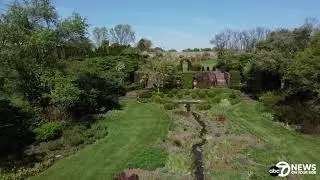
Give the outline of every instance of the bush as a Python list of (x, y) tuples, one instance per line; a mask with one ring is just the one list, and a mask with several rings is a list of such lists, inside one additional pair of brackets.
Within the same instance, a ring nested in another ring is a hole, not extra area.
[(20, 108), (15, 107), (11, 105), (9, 101), (5, 100), (0, 100), (0, 129), (1, 127), (0, 136), (0, 157), (7, 157), (8, 154), (22, 152), (25, 147), (34, 141), (34, 132), (31, 131), (29, 127), (30, 122), (35, 119), (30, 118), (30, 114), (25, 112)]
[(85, 139), (85, 136), (81, 133), (75, 133), (70, 136), (66, 137), (64, 137), (64, 139), (65, 143), (71, 147), (77, 146), (84, 143)]
[(175, 96), (180, 99), (183, 98), (183, 94), (184, 96), (183, 92), (180, 92)]
[(99, 139), (103, 138), (108, 135), (107, 126), (105, 124), (97, 123), (96, 123), (92, 125), (90, 129), (86, 132), (86, 136), (89, 137), (93, 137), (95, 139)]
[(212, 108), (210, 107), (212, 107), (210, 103), (201, 103), (203, 104), (199, 104), (196, 106), (198, 110), (208, 110)]
[(229, 100), (227, 99), (223, 99), (221, 100), (219, 105), (222, 107), (225, 107), (226, 108), (231, 106), (231, 104)]
[(156, 103), (162, 103), (162, 98), (158, 95), (156, 95), (152, 97), (152, 101)]
[(207, 90), (205, 89), (200, 89), (197, 91), (196, 92), (198, 96), (198, 97), (203, 99), (206, 98), (207, 94)]
[(165, 96), (165, 94), (160, 92), (161, 93), (155, 93), (158, 95), (162, 98), (166, 97)]
[(39, 148), (41, 149), (41, 151), (45, 152), (57, 150), (63, 149), (64, 145), (62, 140), (61, 139), (57, 139), (57, 140), (50, 141), (46, 143), (41, 144)]
[(220, 102), (222, 98), (221, 96), (216, 96), (212, 98), (211, 101), (213, 103), (220, 103)]
[(241, 100), (241, 91), (239, 91), (233, 90), (235, 91), (231, 91), (230, 96), (229, 94), (230, 101), (232, 105), (239, 103)]
[(237, 71), (233, 70), (229, 72), (230, 76), (231, 76), (230, 79), (230, 87), (233, 89), (240, 89), (241, 87), (241, 77), (242, 79), (240, 72), (241, 71)]
[(63, 125), (61, 122), (49, 122), (42, 125), (35, 130), (36, 135), (36, 139), (40, 141), (45, 141), (52, 140), (61, 136)]
[(191, 97), (194, 99), (197, 99), (198, 97), (198, 93), (196, 91), (192, 91), (191, 93)]
[(216, 96), (217, 94), (217, 93), (211, 90), (209, 92), (208, 90), (207, 96), (210, 98), (212, 98)]
[(186, 89), (185, 91), (184, 89), (184, 95), (190, 95), (191, 91), (190, 93), (190, 90)]
[(128, 85), (126, 88), (125, 87), (126, 91), (133, 91), (142, 89), (142, 86), (140, 84), (136, 84), (135, 83)]
[(68, 129), (63, 132), (63, 139), (65, 143), (71, 147), (79, 145), (85, 142), (85, 137), (84, 132), (88, 129), (83, 125), (77, 125), (72, 127), (70, 128), (72, 129)]
[[(143, 98), (141, 99), (147, 98), (151, 98), (153, 94), (153, 92), (148, 90), (143, 90), (139, 91), (137, 95), (138, 97), (139, 98)], [(155, 94), (157, 94), (156, 92)]]
[[(70, 108), (73, 104), (79, 100), (80, 91), (73, 82), (75, 79), (73, 76), (67, 75), (60, 73), (55, 73), (53, 78), (48, 74), (43, 77), (43, 81), (46, 81), (43, 83), (49, 83), (50, 85), (50, 79), (54, 79), (51, 86), (55, 87), (54, 88), (51, 92), (49, 96), (50, 98), (50, 102), (53, 106), (54, 107), (50, 107), (53, 111), (55, 107), (56, 108), (55, 110), (58, 114), (59, 116), (60, 112), (62, 116), (67, 113), (63, 110)], [(61, 119), (52, 119), (55, 120), (63, 120)], [(51, 77), (44, 77), (46, 76), (50, 76)], [(54, 115), (51, 119), (55, 117)], [(64, 118), (67, 119), (67, 117)], [(49, 111), (50, 113), (50, 108)]]
[(212, 67), (212, 71), (216, 71), (217, 67), (218, 66), (214, 65)]
[(180, 76), (183, 90), (184, 89), (192, 89), (193, 78), (196, 74), (196, 72), (180, 72), (179, 71), (178, 76)]
[(281, 96), (274, 94), (276, 93), (270, 92), (268, 92), (263, 94), (259, 97), (259, 101), (262, 102), (265, 107), (269, 110), (270, 110), (282, 100)]
[(172, 103), (168, 103), (164, 104), (164, 109), (168, 110), (172, 110), (176, 108), (176, 104)]
[(123, 87), (118, 85), (117, 83), (110, 79), (100, 77), (94, 74), (84, 74), (79, 76), (78, 80), (75, 82), (81, 93), (80, 92), (79, 100), (69, 109), (75, 117), (79, 117), (84, 116), (90, 114), (94, 114), (99, 113), (103, 110), (105, 111), (121, 107), (118, 102), (117, 96), (123, 92)]
[(193, 71), (200, 71), (201, 69), (201, 64), (199, 63), (193, 63), (192, 68)]
[(167, 97), (172, 98), (176, 95), (172, 92), (168, 92), (170, 93), (167, 93)]
[(241, 91), (236, 90), (232, 90), (229, 96), (231, 99), (235, 99), (239, 97), (241, 97)]

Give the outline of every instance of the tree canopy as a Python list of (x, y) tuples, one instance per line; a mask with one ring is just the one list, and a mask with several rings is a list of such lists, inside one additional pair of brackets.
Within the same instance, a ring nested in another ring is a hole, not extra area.
[(119, 24), (114, 27), (110, 29), (111, 41), (112, 43), (116, 43), (122, 45), (127, 45), (134, 42), (135, 40), (135, 33), (132, 28), (131, 25), (125, 24)]

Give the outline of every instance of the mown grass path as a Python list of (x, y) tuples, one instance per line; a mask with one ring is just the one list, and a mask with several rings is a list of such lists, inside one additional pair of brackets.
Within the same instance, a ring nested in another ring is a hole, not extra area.
[(167, 137), (168, 129), (168, 117), (165, 112), (155, 106), (134, 102), (125, 102), (124, 110), (115, 116), (118, 116), (114, 118), (106, 118), (106, 123), (109, 129), (109, 133), (107, 137), (83, 149), (77, 153), (71, 156), (61, 160), (40, 175), (30, 179), (39, 180), (62, 180), (66, 179), (71, 180), (101, 179), (108, 180), (113, 178), (114, 174), (126, 168), (126, 164), (135, 156), (146, 148), (152, 145), (160, 139)]

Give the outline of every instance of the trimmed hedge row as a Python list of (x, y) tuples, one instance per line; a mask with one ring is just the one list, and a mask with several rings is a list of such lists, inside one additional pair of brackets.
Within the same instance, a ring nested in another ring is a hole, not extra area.
[(233, 70), (232, 69), (229, 73), (231, 77), (230, 80), (230, 87), (233, 89), (240, 89), (241, 87), (241, 75), (240, 71)]
[(196, 74), (196, 72), (189, 71), (191, 72), (179, 72), (178, 75), (181, 79), (182, 87), (184, 89), (192, 89), (193, 78)]

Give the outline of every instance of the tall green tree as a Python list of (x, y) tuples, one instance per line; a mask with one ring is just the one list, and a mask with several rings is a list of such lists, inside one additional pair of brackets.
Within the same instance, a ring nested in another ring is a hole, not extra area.
[(141, 38), (137, 44), (137, 48), (141, 50), (142, 51), (146, 51), (150, 50), (150, 49), (152, 45), (152, 44), (151, 40), (145, 39), (147, 38), (142, 38), (142, 40)]

